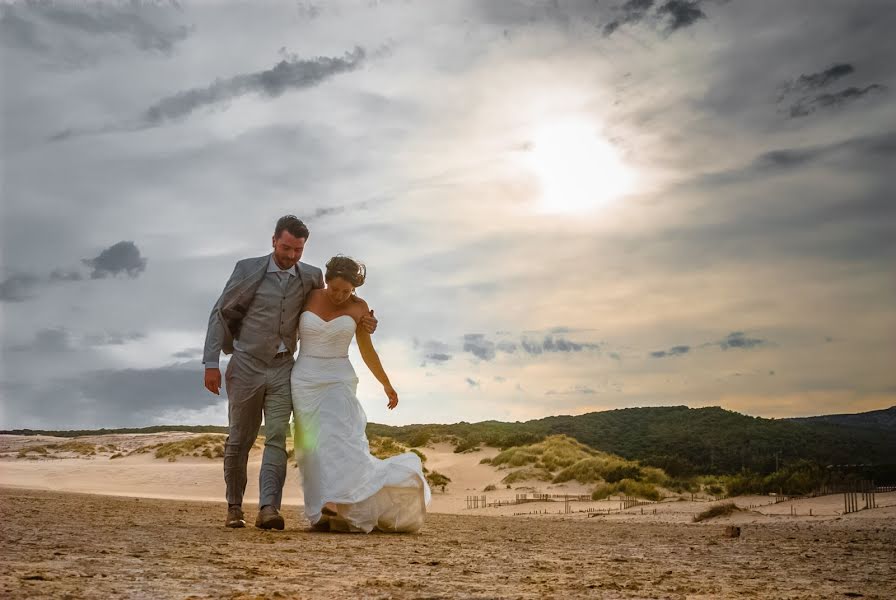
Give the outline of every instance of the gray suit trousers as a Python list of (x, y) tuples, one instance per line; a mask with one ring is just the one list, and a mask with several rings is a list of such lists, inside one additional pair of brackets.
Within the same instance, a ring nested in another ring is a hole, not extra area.
[(259, 479), (260, 495), (259, 506), (270, 505), (279, 509), (287, 470), (286, 436), (288, 432), (291, 409), (290, 375), (294, 360), (291, 356), (276, 359), (267, 365), (259, 359), (239, 350), (235, 350), (228, 365), (225, 376), (228, 401), (229, 433), (225, 444), (224, 469), (227, 502), (231, 505), (241, 505), (246, 488), (248, 455), (257, 438), (263, 414), (266, 426), (266, 436), (263, 460)]

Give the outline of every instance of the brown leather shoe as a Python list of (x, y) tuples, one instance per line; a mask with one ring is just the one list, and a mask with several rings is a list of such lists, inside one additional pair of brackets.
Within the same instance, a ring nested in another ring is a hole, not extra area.
[(284, 520), (277, 509), (270, 505), (266, 505), (260, 509), (256, 519), (255, 526), (261, 529), (274, 529), (283, 530), (285, 525)]
[(243, 511), (239, 506), (234, 506), (228, 508), (225, 526), (231, 528), (243, 528), (246, 524)]

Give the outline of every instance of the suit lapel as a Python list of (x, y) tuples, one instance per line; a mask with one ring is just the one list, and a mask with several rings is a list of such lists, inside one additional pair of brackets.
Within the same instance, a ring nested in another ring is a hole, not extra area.
[(305, 271), (304, 266), (300, 261), (297, 265), (297, 273), (299, 281), (301, 285), (302, 295), (302, 304), (304, 305), (310, 291), (312, 283), (310, 274)]

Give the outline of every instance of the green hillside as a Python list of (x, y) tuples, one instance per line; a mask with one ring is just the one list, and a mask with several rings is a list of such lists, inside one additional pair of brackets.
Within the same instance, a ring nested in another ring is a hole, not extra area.
[(825, 465), (892, 463), (896, 454), (896, 436), (884, 431), (820, 422), (800, 422), (752, 417), (715, 407), (694, 409), (682, 406), (620, 409), (575, 416), (557, 416), (520, 423), (483, 422), (473, 424), (388, 426), (372, 424), (368, 427), (378, 435), (390, 436), (412, 445), (430, 437), (455, 436), (464, 448), (478, 443), (506, 447), (525, 444), (551, 434), (565, 434), (593, 448), (662, 468), (672, 477), (685, 476), (696, 473), (709, 474), (734, 473), (745, 469), (761, 473), (771, 473), (778, 466), (801, 459)]
[(588, 414), (577, 417), (549, 417), (538, 422), (550, 433), (565, 433), (593, 447), (662, 467), (673, 476), (688, 468), (701, 473), (731, 473), (746, 469), (762, 473), (771, 473), (778, 464), (804, 459), (824, 465), (893, 463), (896, 453), (896, 435), (881, 431), (822, 422), (799, 422), (751, 417), (716, 407), (693, 409), (681, 406), (627, 409)]
[(788, 419), (795, 422), (812, 423), (823, 422), (850, 426), (886, 430), (893, 434), (896, 434), (896, 406), (886, 409), (854, 414), (839, 414), (794, 418)]

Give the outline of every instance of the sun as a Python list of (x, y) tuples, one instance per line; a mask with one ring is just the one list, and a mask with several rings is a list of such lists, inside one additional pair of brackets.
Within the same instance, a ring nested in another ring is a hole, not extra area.
[(597, 134), (595, 126), (583, 120), (567, 120), (540, 127), (533, 136), (528, 157), (529, 165), (537, 177), (540, 189), (538, 211), (549, 213), (581, 213), (603, 206), (624, 196), (632, 191), (634, 183), (634, 173), (623, 161), (615, 147)]

